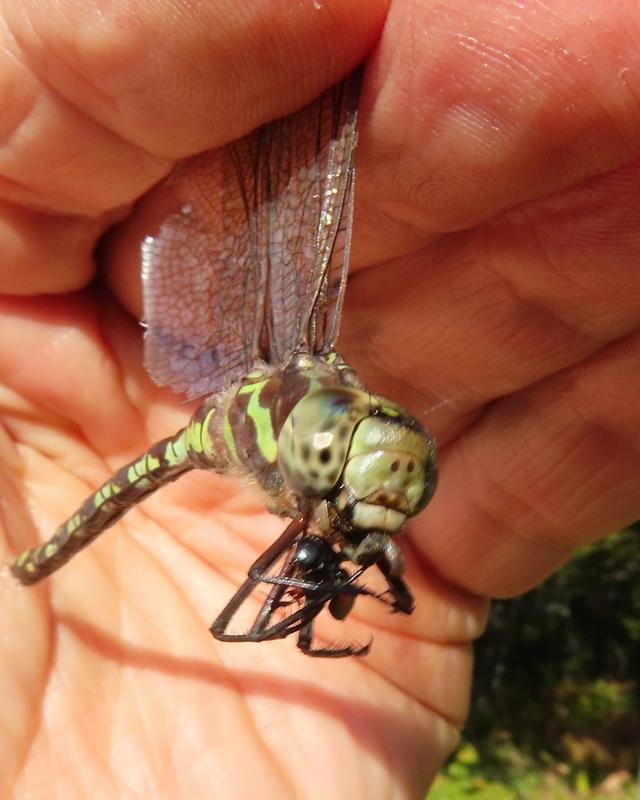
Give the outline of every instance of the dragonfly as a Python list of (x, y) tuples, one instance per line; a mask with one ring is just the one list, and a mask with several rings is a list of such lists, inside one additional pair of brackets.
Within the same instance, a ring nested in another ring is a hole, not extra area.
[[(222, 641), (267, 642), (297, 633), (297, 646), (307, 655), (325, 657), (365, 655), (370, 645), (323, 646), (314, 636), (314, 623), (324, 608), (336, 620), (345, 620), (359, 595), (373, 596), (395, 611), (410, 615), (415, 602), (403, 576), (405, 563), (395, 538), (409, 518), (423, 509), (434, 494), (437, 478), (436, 442), (419, 420), (395, 402), (367, 391), (335, 349), (347, 280), (354, 202), (354, 156), (358, 103), (362, 74), (361, 67), (300, 111), (261, 126), (238, 141), (179, 162), (165, 182), (171, 205), (155, 234), (144, 239), (141, 250), (145, 367), (153, 380), (193, 399), (204, 398), (185, 428), (161, 440), (119, 470), (82, 504), (49, 540), (16, 556), (9, 567), (21, 584), (32, 585), (53, 573), (148, 495), (191, 470), (201, 469), (248, 478), (261, 489), (268, 510), (290, 521), (282, 534), (251, 566), (246, 579), (211, 626), (212, 635)], [(259, 609), (249, 630), (232, 631), (235, 614), (256, 591), (261, 591)], [(385, 590), (374, 592), (362, 579), (375, 566)]]

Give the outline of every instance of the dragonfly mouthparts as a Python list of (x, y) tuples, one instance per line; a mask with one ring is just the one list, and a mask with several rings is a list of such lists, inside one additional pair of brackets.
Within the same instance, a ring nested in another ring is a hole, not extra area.
[(404, 523), (407, 515), (403, 512), (377, 502), (369, 502), (369, 498), (365, 500), (358, 501), (353, 509), (352, 521), (355, 526), (362, 529), (375, 530), (379, 530), (393, 534), (400, 530)]

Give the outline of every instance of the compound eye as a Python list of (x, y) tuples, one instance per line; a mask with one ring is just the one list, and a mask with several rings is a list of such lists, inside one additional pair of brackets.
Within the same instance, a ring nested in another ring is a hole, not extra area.
[(298, 564), (305, 569), (313, 569), (322, 567), (326, 550), (326, 544), (320, 537), (314, 536), (305, 536), (297, 543), (295, 557)]
[(285, 421), (278, 438), (278, 463), (282, 474), (289, 486), (306, 497), (326, 497), (337, 485), (347, 460), (351, 440), (357, 424), (369, 414), (370, 408), (369, 395), (364, 392), (346, 387), (338, 387), (330, 389), (320, 389), (310, 393), (298, 401)]

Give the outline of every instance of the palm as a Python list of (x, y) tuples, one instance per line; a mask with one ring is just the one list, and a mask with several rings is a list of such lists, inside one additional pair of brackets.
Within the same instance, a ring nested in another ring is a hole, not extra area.
[[(423, 703), (446, 715), (462, 719), (469, 657), (465, 646), (430, 644), (423, 624), (401, 624), (362, 603), (369, 627), (376, 626), (373, 652), (368, 658), (325, 662), (302, 657), (290, 641), (253, 645), (220, 645), (206, 631), (211, 620), (229, 598), (256, 554), (272, 539), (282, 524), (265, 513), (258, 499), (223, 478), (191, 474), (152, 497), (42, 588), (30, 592), (11, 585), (2, 607), (11, 609), (20, 628), (4, 641), (3, 668), (18, 673), (27, 652), (30, 669), (20, 688), (25, 702), (12, 763), (33, 737), (28, 774), (31, 790), (38, 794), (57, 772), (72, 794), (93, 781), (130, 782), (144, 772), (147, 794), (198, 796), (208, 787), (208, 770), (194, 762), (194, 742), (209, 767), (214, 761), (219, 784), (254, 794), (259, 785), (273, 785), (274, 794), (282, 797), (282, 782), (303, 785), (310, 765), (298, 757), (287, 759), (283, 741), (334, 743), (336, 761), (356, 758), (362, 766), (353, 780), (367, 781), (388, 762), (403, 763), (415, 789), (434, 768), (419, 757), (425, 743), (434, 740), (434, 753), (443, 753), (454, 735)], [(50, 530), (116, 467), (152, 440), (180, 426), (188, 414), (150, 386), (139, 365), (140, 328), (107, 302), (99, 322), (92, 297), (64, 301), (48, 300), (15, 303), (26, 316), (13, 322), (24, 337), (42, 337), (32, 350), (45, 356), (28, 359), (18, 383), (38, 388), (22, 397), (34, 410), (27, 422), (6, 414), (18, 444), (6, 445), (24, 465), (22, 497), (13, 496), (9, 511), (23, 523), (18, 534), (33, 542), (35, 524)], [(428, 599), (425, 585), (418, 602), (443, 616), (449, 605), (481, 614), (483, 604), (441, 590)], [(58, 379), (70, 362), (78, 376), (92, 375), (78, 400), (72, 382), (61, 387)], [(45, 343), (53, 340), (63, 314), (66, 333), (53, 355)], [(440, 624), (438, 638), (463, 640), (463, 633)], [(113, 775), (105, 774), (104, 755), (111, 750)], [(453, 688), (442, 685), (456, 673)], [(326, 775), (328, 792), (336, 776)], [(243, 767), (248, 758), (253, 765), (249, 774)], [(37, 727), (46, 712), (47, 726)], [(354, 720), (344, 731), (344, 718)]]
[[(513, 113), (516, 146), (494, 144), (495, 173), (487, 158), (461, 166), (439, 138), (422, 148), (438, 114), (431, 109), (412, 124), (406, 94), (393, 94), (393, 69), (379, 96), (366, 87), (360, 152), (360, 223), (341, 346), (370, 387), (403, 401), (426, 419), (442, 443), (442, 482), (430, 509), (404, 539), (409, 555), (408, 580), (416, 593), (417, 610), (409, 620), (383, 614), (372, 602), (358, 602), (357, 614), (375, 641), (368, 658), (326, 662), (302, 658), (290, 640), (259, 645), (218, 645), (206, 628), (242, 579), (249, 563), (281, 527), (263, 512), (257, 498), (223, 478), (188, 474), (133, 512), (43, 588), (25, 591), (5, 579), (2, 648), (4, 706), (11, 747), (3, 748), (2, 781), (37, 796), (53, 783), (66, 796), (86, 796), (89, 787), (111, 785), (106, 794), (124, 792), (122, 786), (149, 796), (390, 796), (390, 786), (406, 796), (417, 796), (454, 740), (453, 730), (464, 717), (470, 661), (466, 642), (478, 635), (486, 609), (482, 596), (512, 594), (533, 585), (571, 553), (571, 548), (638, 515), (637, 407), (626, 399), (637, 384), (639, 284), (633, 249), (638, 228), (634, 165), (621, 167), (631, 157), (615, 136), (597, 135), (572, 179), (560, 169), (535, 172), (536, 155), (542, 165), (546, 150), (528, 144)], [(105, 288), (69, 297), (6, 300), (0, 335), (0, 371), (7, 390), (3, 395), (3, 489), (6, 552), (46, 536), (109, 472), (185, 422), (188, 412), (168, 394), (153, 388), (141, 369), (141, 332)], [(54, 291), (81, 284), (87, 259), (83, 250), (100, 226), (81, 217), (85, 184), (71, 182), (58, 210), (76, 216), (57, 225), (24, 211), (34, 245), (2, 286), (5, 292)], [(121, 225), (107, 252), (105, 274), (114, 296), (138, 313), (135, 285), (140, 231), (145, 231), (145, 205)], [(122, 182), (108, 177), (101, 202), (92, 193), (93, 211), (105, 212), (134, 198), (166, 169), (160, 159), (115, 157)], [(38, 269), (43, 229), (63, 238), (81, 232), (48, 273)], [(383, 40), (377, 56), (377, 78), (392, 64), (402, 84), (402, 61), (393, 61), (393, 35)], [(149, 132), (148, 151), (179, 154), (173, 130)], [(598, 171), (588, 153), (605, 151), (612, 174), (581, 182)], [(517, 134), (534, 167), (527, 176), (519, 159)], [(635, 106), (621, 112), (628, 128), (640, 128)], [(132, 119), (109, 120), (108, 129), (132, 131)], [(462, 55), (455, 67), (465, 77), (470, 67)], [(436, 191), (420, 191), (428, 176)], [(408, 120), (399, 140), (397, 119)], [(143, 142), (150, 126), (130, 140)], [(552, 202), (534, 199), (556, 191)]]

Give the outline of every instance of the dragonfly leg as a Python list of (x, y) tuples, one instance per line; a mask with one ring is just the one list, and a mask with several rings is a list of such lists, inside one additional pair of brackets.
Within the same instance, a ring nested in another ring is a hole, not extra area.
[(371, 641), (364, 646), (346, 645), (339, 647), (313, 647), (313, 619), (299, 629), (297, 644), (298, 648), (306, 655), (314, 657), (337, 658), (352, 656), (365, 656), (370, 650)]
[(298, 631), (313, 619), (321, 612), (329, 597), (324, 597), (305, 602), (303, 606), (285, 617), (274, 624), (269, 624), (276, 610), (282, 606), (281, 597), (286, 591), (288, 587), (282, 585), (274, 586), (255, 618), (250, 630), (240, 633), (227, 633), (226, 629), (238, 608), (256, 587), (257, 582), (248, 578), (209, 629), (214, 637), (221, 641), (252, 642), (259, 642), (285, 638)]
[[(269, 625), (270, 616), (262, 614), (269, 601), (266, 601), (251, 630), (245, 634), (233, 635), (223, 640), (248, 641), (259, 642), (285, 638), (294, 633), (298, 632), (298, 640), (297, 645), (304, 654), (314, 657), (337, 658), (351, 656), (365, 656), (369, 651), (371, 642), (364, 646), (347, 645), (340, 647), (313, 647), (313, 622), (333, 595), (327, 594), (318, 598), (306, 600), (304, 606), (273, 625)], [(276, 586), (275, 590), (283, 590), (282, 586)], [(257, 626), (258, 619), (262, 620), (261, 625)]]
[(391, 596), (391, 601), (386, 600), (382, 594), (377, 598), (391, 605), (393, 612), (400, 612), (406, 614), (411, 614), (414, 609), (414, 598), (405, 581), (398, 575), (393, 574), (392, 568), (385, 559), (381, 559), (375, 563), (385, 578), (388, 588), (388, 592)]
[[(236, 613), (262, 580), (250, 575), (236, 592), (212, 624), (210, 630), (215, 638), (224, 641), (258, 641), (262, 639), (254, 639), (251, 632), (243, 634), (227, 634), (226, 630)], [(268, 570), (293, 543), (302, 530), (306, 529), (306, 519), (293, 520), (281, 535), (252, 565), (250, 572), (256, 568), (260, 570)], [(272, 592), (263, 605), (252, 627), (252, 632), (260, 619), (266, 616), (270, 618), (277, 606)], [(284, 570), (288, 568), (291, 561), (291, 556), (285, 565)], [(284, 593), (287, 587), (283, 585), (280, 595)]]
[[(319, 613), (326, 607), (336, 619), (344, 619), (351, 610), (356, 594), (375, 594), (356, 582), (366, 568), (362, 567), (350, 575), (340, 567), (341, 559), (328, 542), (320, 537), (299, 535), (306, 530), (307, 520), (303, 518), (292, 522), (278, 539), (254, 562), (247, 578), (212, 625), (210, 629), (215, 638), (224, 641), (258, 642), (284, 638), (299, 631), (299, 648), (310, 655), (333, 657), (364, 654), (369, 647), (315, 648), (312, 644), (312, 624)], [(228, 633), (227, 629), (236, 612), (261, 582), (271, 584), (271, 588), (249, 630), (239, 633)], [(299, 604), (295, 610), (273, 623), (274, 613), (293, 603)], [(288, 549), (288, 554), (277, 576), (269, 575), (269, 571)], [(297, 578), (301, 574), (311, 574), (312, 578)]]
[[(341, 647), (313, 647), (313, 624), (316, 617), (327, 605), (332, 616), (337, 619), (344, 620), (353, 607), (356, 596), (347, 594), (348, 584), (340, 574), (339, 582), (331, 586), (323, 593), (318, 596), (306, 594), (304, 606), (274, 625), (269, 626), (270, 616), (277, 606), (271, 600), (278, 601), (287, 589), (282, 585), (275, 585), (256, 620), (262, 624), (261, 635), (266, 639), (283, 638), (298, 631), (298, 640), (297, 645), (304, 654), (315, 657), (339, 658), (353, 655), (362, 656), (369, 652), (371, 641), (365, 646), (348, 645)], [(349, 582), (354, 582), (361, 575), (365, 568), (361, 568), (347, 578)], [(290, 564), (295, 567), (295, 558)], [(365, 590), (368, 595), (374, 593)]]

